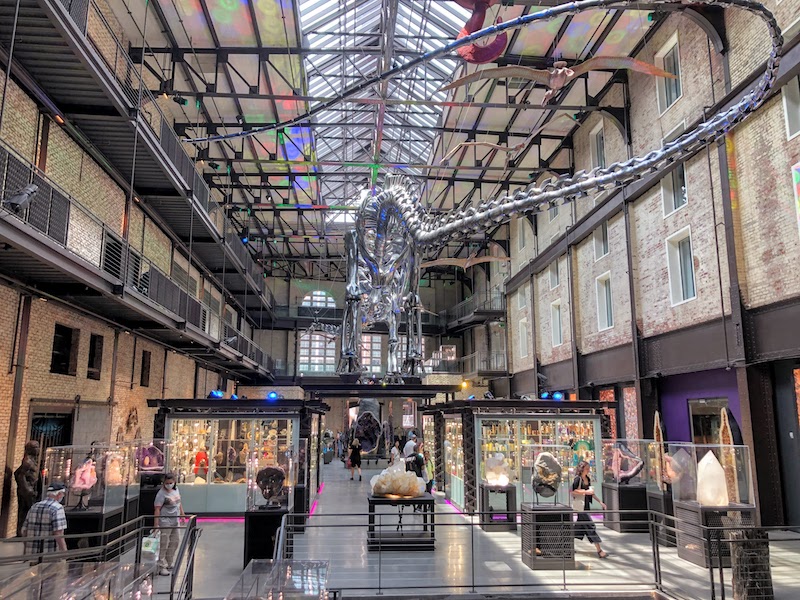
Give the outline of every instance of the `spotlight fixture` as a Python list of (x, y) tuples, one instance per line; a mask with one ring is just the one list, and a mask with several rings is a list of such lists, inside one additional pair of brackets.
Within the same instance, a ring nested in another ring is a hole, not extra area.
[(552, 396), (553, 400), (560, 401), (564, 399), (564, 393), (560, 391), (555, 391)]
[(211, 399), (219, 399), (224, 398), (224, 392), (221, 390), (213, 390), (209, 393), (208, 398)]
[(495, 398), (494, 394), (490, 391), (488, 391), (484, 393), (484, 399), (491, 400), (495, 399)]
[(220, 166), (217, 162), (211, 161), (208, 164), (208, 166), (214, 170), (218, 170), (220, 167)]
[(243, 116), (241, 115), (237, 115), (236, 118), (237, 123), (241, 125), (242, 124), (244, 124), (245, 120)]
[(476, 398), (476, 397), (473, 393), (473, 395), (468, 396), (467, 400), (475, 400)]
[(267, 401), (271, 402), (275, 402), (281, 399), (283, 399), (283, 395), (278, 393), (278, 392), (273, 390), (268, 393), (266, 397)]
[(3, 201), (3, 205), (16, 214), (25, 208), (31, 201), (33, 196), (38, 190), (38, 186), (34, 184), (28, 184), (23, 188), (15, 192), (13, 192)]
[(462, 381), (461, 385), (462, 389), (466, 389), (468, 387), (468, 383), (465, 379), (465, 381)]
[(237, 394), (232, 394), (231, 396), (231, 400), (238, 400), (239, 398)]
[(249, 235), (248, 230), (247, 228), (243, 228), (240, 234), (240, 238), (243, 244), (247, 244), (249, 241)]
[(172, 96), (172, 100), (177, 104), (181, 106), (187, 106), (188, 104), (188, 99), (187, 99), (179, 94), (176, 94)]
[(238, 337), (239, 336), (235, 335), (224, 339), (223, 342), (227, 345), (231, 346), (237, 341)]
[(544, 400), (549, 399), (550, 399), (551, 396), (549, 392), (545, 391), (544, 391), (540, 393), (540, 398)]

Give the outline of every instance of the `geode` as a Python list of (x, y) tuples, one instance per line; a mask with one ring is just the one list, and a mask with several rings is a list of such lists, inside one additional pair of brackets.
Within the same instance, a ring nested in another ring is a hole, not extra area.
[(282, 468), (275, 466), (269, 466), (260, 470), (257, 474), (256, 479), (256, 483), (262, 493), (262, 496), (272, 504), (277, 503), (277, 498), (281, 495), (285, 478), (285, 473)]
[(562, 468), (557, 459), (550, 452), (542, 452), (535, 458), (532, 480), (532, 486), (537, 495), (545, 498), (549, 498), (555, 495), (562, 480)]
[(380, 411), (380, 406), (377, 400), (373, 399), (361, 399), (359, 403), (359, 409), (358, 416), (354, 424), (354, 436), (360, 440), (362, 453), (369, 453), (377, 447), (382, 434), (382, 426), (379, 419)]

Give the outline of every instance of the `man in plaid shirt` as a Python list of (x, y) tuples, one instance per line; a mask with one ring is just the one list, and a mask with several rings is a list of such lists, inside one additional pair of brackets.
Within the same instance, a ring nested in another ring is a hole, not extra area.
[(63, 536), (67, 526), (65, 513), (61, 502), (65, 495), (65, 486), (61, 483), (55, 482), (48, 487), (46, 499), (36, 503), (31, 507), (23, 523), (21, 532), (23, 537), (51, 537), (52, 539), (25, 542), (25, 554), (36, 554), (58, 550), (63, 551), (67, 550), (66, 542)]

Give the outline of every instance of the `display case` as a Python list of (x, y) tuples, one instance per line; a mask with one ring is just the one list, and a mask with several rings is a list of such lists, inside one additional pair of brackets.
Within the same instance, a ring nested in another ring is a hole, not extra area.
[(138, 473), (156, 473), (161, 474), (165, 473), (167, 448), (169, 441), (162, 439), (156, 439), (152, 440), (136, 440), (132, 442), (136, 447), (136, 468)]
[(604, 526), (619, 532), (644, 532), (649, 530), (647, 508), (646, 473), (647, 447), (650, 440), (626, 439), (604, 440), (602, 444), (602, 469), (603, 479), (602, 486), (603, 496), (608, 511), (604, 517)]
[(572, 450), (569, 446), (548, 444), (535, 444), (526, 442), (521, 444), (522, 503), (529, 503), (535, 506), (543, 504), (555, 504), (570, 506), (570, 486), (575, 473), (571, 470), (572, 456)]
[(226, 596), (224, 600), (258, 600), (264, 598), (291, 600), (309, 599), (324, 600), (328, 598), (327, 586), (328, 570), (328, 561), (260, 560), (252, 560), (247, 565), (236, 583)]
[[(297, 482), (299, 462), (297, 452), (294, 448), (275, 453), (264, 448), (251, 452), (247, 465), (247, 510), (270, 510), (288, 507), (291, 502), (293, 490)], [(304, 438), (300, 443), (306, 443)]]
[(311, 429), (308, 444), (308, 464), (309, 468), (308, 483), (308, 502), (303, 508), (303, 512), (308, 512), (313, 504), (319, 491), (320, 477), (319, 463), (320, 447), (320, 433), (319, 429), (320, 415), (311, 414)]
[(667, 443), (649, 440), (646, 446), (645, 473), (645, 485), (647, 496), (647, 506), (650, 512), (650, 518), (655, 524), (654, 533), (659, 544), (669, 547), (674, 547), (676, 543), (674, 528), (675, 524), (672, 518), (674, 511), (671, 488), (665, 467), (665, 458), (668, 452)]
[(425, 452), (428, 454), (432, 464), (437, 465), (437, 451), (434, 420), (433, 415), (423, 415), (422, 420), (423, 439)]
[[(532, 489), (524, 490), (530, 482), (532, 464), (523, 467), (522, 457), (526, 449), (538, 446), (564, 447), (569, 449), (561, 455), (566, 467), (563, 476), (569, 486), (574, 475), (574, 471), (581, 460), (589, 462), (592, 481), (598, 481), (598, 453), (600, 449), (600, 419), (595, 416), (537, 415), (514, 414), (500, 416), (476, 415), (476, 470), (478, 483), (489, 483), (489, 478), (497, 479), (500, 484), (507, 469), (508, 485), (516, 485), (518, 505), (532, 496)], [(598, 491), (598, 496), (602, 498), (602, 492)]]
[(103, 443), (89, 446), (71, 446), (51, 447), (46, 450), (43, 469), (43, 498), (49, 485), (56, 482), (63, 483), (67, 490), (64, 504), (66, 512), (90, 512), (109, 513), (123, 508), (125, 497), (125, 484), (124, 473), (128, 472), (127, 455), (118, 448)]
[(444, 478), (444, 487), (446, 498), (462, 509), (465, 505), (464, 486), (464, 442), (462, 430), (463, 427), (461, 417), (445, 419), (444, 460), (445, 469)]
[(701, 566), (717, 565), (730, 566), (730, 545), (713, 540), (707, 528), (740, 526), (747, 527), (755, 525), (755, 506), (749, 448), (745, 446), (729, 445), (700, 445), (685, 443), (669, 443), (665, 463), (666, 473), (671, 482), (674, 510), (676, 519), (678, 556)]
[(215, 514), (241, 513), (247, 506), (247, 462), (256, 451), (264, 463), (277, 464), (280, 455), (290, 451), (297, 452), (299, 418), (295, 417), (276, 416), (272, 417), (228, 418), (187, 418), (171, 417), (167, 419), (166, 428), (169, 442), (166, 446), (166, 470), (175, 473), (181, 493), (184, 510), (188, 513)]

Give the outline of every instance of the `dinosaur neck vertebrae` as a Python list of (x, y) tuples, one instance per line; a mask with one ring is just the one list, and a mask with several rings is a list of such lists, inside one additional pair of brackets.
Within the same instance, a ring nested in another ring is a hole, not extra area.
[[(659, 149), (642, 156), (615, 163), (607, 167), (549, 179), (541, 185), (532, 184), (509, 195), (500, 196), (461, 210), (434, 216), (427, 214), (418, 201), (409, 194), (400, 192), (402, 185), (394, 183), (381, 192), (381, 201), (394, 206), (402, 215), (418, 248), (422, 249), (441, 245), (454, 238), (463, 237), (499, 224), (516, 215), (539, 212), (579, 197), (583, 197), (627, 184), (649, 173), (662, 171), (672, 163), (684, 160), (726, 133), (750, 115), (763, 103), (777, 76), (783, 40), (779, 27), (771, 12), (759, 3), (748, 0), (700, 0), (697, 4), (737, 7), (760, 17), (766, 23), (771, 39), (772, 45), (766, 68), (756, 87), (730, 108), (721, 112)], [(544, 21), (566, 13), (575, 13), (604, 6), (636, 3), (605, 0), (584, 0), (542, 11)], [(502, 25), (474, 34), (490, 35), (490, 29), (499, 29)], [(656, 0), (656, 4), (675, 4), (661, 0)]]

